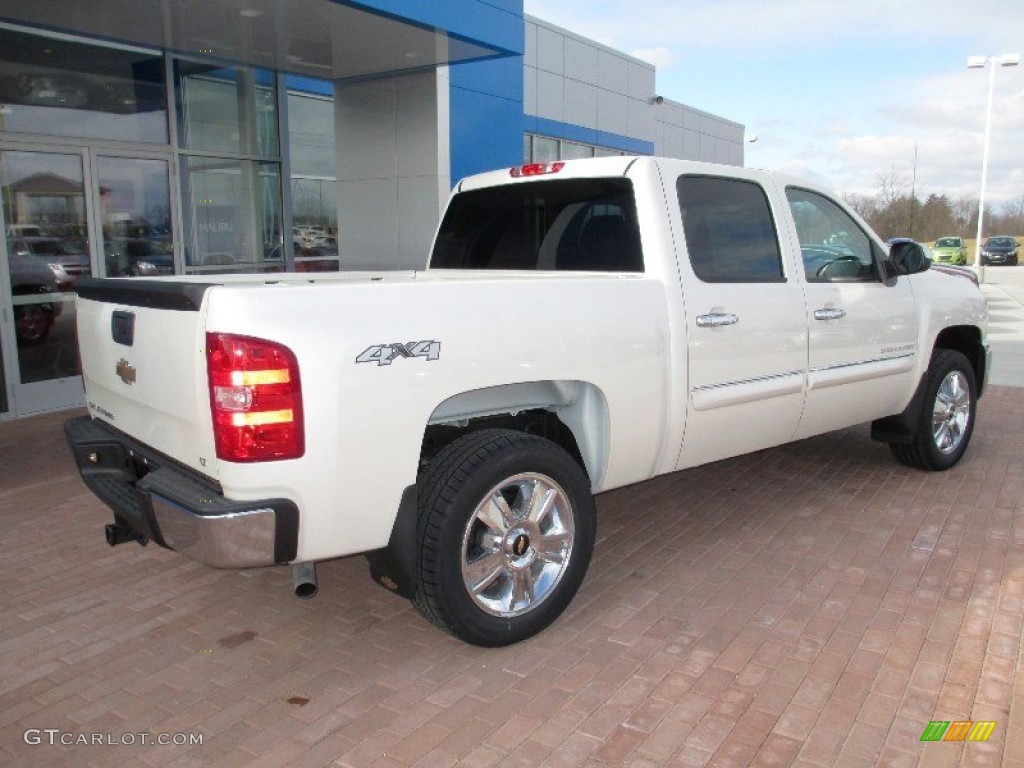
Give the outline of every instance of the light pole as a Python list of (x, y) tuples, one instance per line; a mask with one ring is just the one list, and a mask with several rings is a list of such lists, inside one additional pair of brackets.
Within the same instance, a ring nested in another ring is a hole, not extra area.
[(1020, 62), (1020, 53), (1010, 53), (992, 57), (982, 56), (972, 56), (968, 58), (967, 63), (968, 68), (983, 68), (991, 64), (989, 81), (983, 149), (982, 173), (979, 203), (978, 224), (975, 254), (975, 263), (979, 270), (979, 280), (984, 283), (984, 267), (981, 263), (981, 247), (988, 160), (989, 155), (992, 107), (996, 66), (1017, 66)]

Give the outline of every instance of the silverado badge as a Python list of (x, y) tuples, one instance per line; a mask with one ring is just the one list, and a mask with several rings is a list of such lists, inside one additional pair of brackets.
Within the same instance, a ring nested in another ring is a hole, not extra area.
[(116, 373), (126, 384), (131, 385), (136, 382), (136, 368), (133, 366), (125, 359), (120, 359), (116, 365)]

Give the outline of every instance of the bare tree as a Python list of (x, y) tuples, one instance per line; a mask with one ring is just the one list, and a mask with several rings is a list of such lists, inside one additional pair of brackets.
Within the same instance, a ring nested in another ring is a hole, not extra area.
[(876, 197), (847, 192), (842, 194), (842, 198), (844, 202), (866, 221), (870, 223), (877, 214), (879, 207), (878, 201)]
[(876, 174), (876, 179), (879, 189), (879, 200), (881, 208), (888, 208), (901, 199), (907, 197), (909, 183), (906, 176), (902, 174), (893, 166), (888, 172)]
[(976, 222), (976, 217), (978, 212), (979, 202), (977, 198), (966, 196), (961, 196), (952, 202), (954, 220), (957, 228), (957, 234), (963, 237), (968, 237), (972, 221)]
[(1001, 208), (1000, 225), (1000, 230), (1006, 234), (1019, 235), (1024, 234), (1024, 194), (1004, 204)]

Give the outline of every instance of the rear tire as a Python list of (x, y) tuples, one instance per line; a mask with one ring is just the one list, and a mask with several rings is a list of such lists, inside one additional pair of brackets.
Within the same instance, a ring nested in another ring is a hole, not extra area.
[(18, 344), (22, 346), (35, 346), (43, 343), (48, 337), (54, 322), (53, 312), (48, 305), (29, 304), (20, 306), (14, 308), (15, 333)]
[(912, 442), (908, 444), (890, 443), (891, 451), (899, 461), (909, 466), (930, 471), (944, 471), (957, 464), (967, 449), (973, 430), (976, 414), (977, 392), (974, 371), (967, 358), (957, 350), (939, 349), (934, 354), (928, 370), (924, 404)]
[(444, 448), (425, 470), (419, 482), (418, 573), (414, 605), (431, 622), (468, 643), (486, 647), (504, 646), (531, 637), (546, 628), (564, 611), (581, 585), (591, 558), (595, 536), (595, 507), (588, 478), (574, 458), (550, 440), (509, 430), (484, 430), (467, 435)]

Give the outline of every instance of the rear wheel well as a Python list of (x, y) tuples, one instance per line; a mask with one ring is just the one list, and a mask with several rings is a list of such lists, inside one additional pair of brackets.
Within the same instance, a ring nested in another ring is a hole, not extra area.
[(568, 452), (587, 473), (587, 468), (574, 435), (567, 425), (552, 411), (544, 409), (531, 409), (514, 413), (508, 413), (470, 419), (453, 424), (435, 424), (427, 426), (421, 447), (420, 464), (421, 470), (446, 446), (462, 436), (485, 429), (505, 429), (542, 437), (558, 445)]
[(553, 411), (541, 407), (519, 411), (461, 420), (455, 422), (428, 425), (422, 441), (417, 483), (409, 486), (404, 491), (387, 547), (366, 554), (372, 579), (388, 589), (410, 599), (415, 597), (418, 571), (418, 518), (420, 485), (431, 463), (446, 446), (467, 435), (484, 430), (504, 429), (542, 437), (561, 447), (580, 465), (586, 478), (590, 476), (575, 437), (570, 429)]

